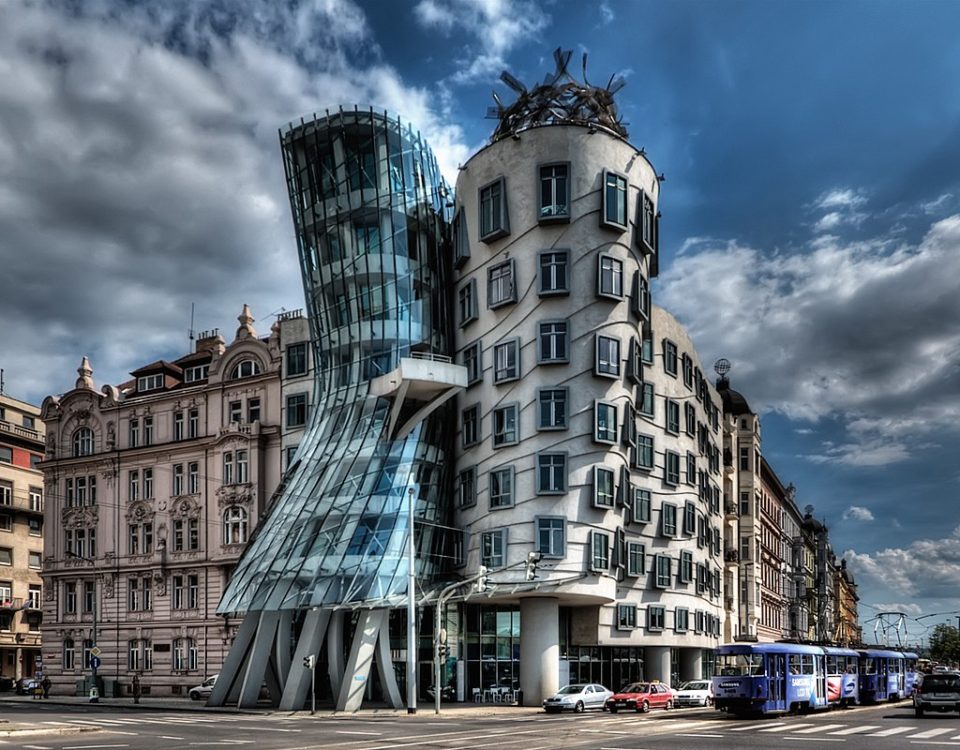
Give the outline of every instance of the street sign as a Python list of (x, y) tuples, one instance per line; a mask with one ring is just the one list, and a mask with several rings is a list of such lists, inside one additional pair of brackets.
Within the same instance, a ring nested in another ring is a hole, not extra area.
[(99, 648), (98, 646), (93, 646), (90, 650), (91, 655), (94, 657), (98, 657), (100, 656), (102, 652)]
[(90, 664), (92, 669), (97, 670), (101, 665), (101, 660), (97, 655), (92, 655), (90, 659)]

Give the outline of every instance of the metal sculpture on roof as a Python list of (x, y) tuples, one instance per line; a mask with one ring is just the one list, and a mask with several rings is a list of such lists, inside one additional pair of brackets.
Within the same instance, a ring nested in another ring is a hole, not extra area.
[(606, 87), (593, 86), (588, 82), (586, 74), (586, 52), (582, 57), (583, 82), (576, 80), (567, 69), (573, 52), (557, 48), (554, 52), (556, 70), (546, 76), (543, 82), (530, 90), (508, 72), (503, 70), (500, 79), (518, 95), (516, 101), (505, 106), (497, 93), (492, 92), (496, 106), (488, 111), (489, 116), (499, 118), (499, 123), (492, 137), (493, 142), (514, 135), (528, 128), (557, 124), (570, 124), (599, 127), (625, 138), (627, 133), (617, 112), (614, 96), (625, 84), (624, 77), (615, 75), (611, 77)]

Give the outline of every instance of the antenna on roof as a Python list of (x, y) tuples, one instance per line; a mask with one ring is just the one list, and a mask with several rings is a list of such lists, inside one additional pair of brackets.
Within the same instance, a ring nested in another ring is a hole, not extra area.
[(195, 338), (194, 331), (194, 315), (195, 303), (191, 303), (191, 310), (190, 325), (188, 333), (188, 337), (190, 342), (190, 350), (192, 353), (193, 347), (193, 343)]
[(4, 369), (0, 367), (0, 395), (3, 395), (4, 391)]

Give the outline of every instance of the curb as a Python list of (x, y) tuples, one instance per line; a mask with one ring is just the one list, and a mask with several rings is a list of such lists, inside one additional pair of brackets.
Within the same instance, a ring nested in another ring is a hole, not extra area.
[(6, 729), (0, 730), (0, 737), (21, 737), (44, 736), (65, 736), (91, 732), (101, 732), (103, 728), (99, 726), (85, 726), (83, 727), (52, 727), (40, 729), (38, 728), (26, 728)]

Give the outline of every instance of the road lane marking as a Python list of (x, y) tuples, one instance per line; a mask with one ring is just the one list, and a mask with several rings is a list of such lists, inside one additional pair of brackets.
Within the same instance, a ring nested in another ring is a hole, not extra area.
[(905, 727), (902, 726), (898, 727), (894, 727), (870, 734), (865, 736), (878, 737), (886, 737), (914, 730), (916, 728), (911, 726)]
[(842, 743), (847, 741), (841, 738), (808, 737), (786, 735), (783, 739), (793, 741), (823, 742), (837, 742)]
[(181, 737), (171, 736), (159, 736), (160, 739), (183, 741), (185, 738)]
[(685, 737), (700, 738), (721, 738), (725, 735), (719, 734), (711, 734), (701, 733), (697, 734), (691, 733), (686, 733), (682, 734), (678, 734), (677, 736)]
[(382, 736), (384, 733), (380, 732), (358, 731), (346, 730), (335, 730), (335, 733), (341, 734), (352, 735)]
[(910, 740), (931, 738), (956, 730), (951, 727), (949, 728), (939, 728), (927, 730), (910, 736), (905, 739), (912, 739)]
[(126, 748), (130, 746), (127, 744), (101, 744), (99, 745), (67, 746), (63, 746), (62, 750), (99, 750), (109, 748)]
[(878, 729), (880, 725), (863, 725), (861, 726), (854, 726), (839, 730), (830, 732), (831, 735), (850, 735), (873, 730)]

